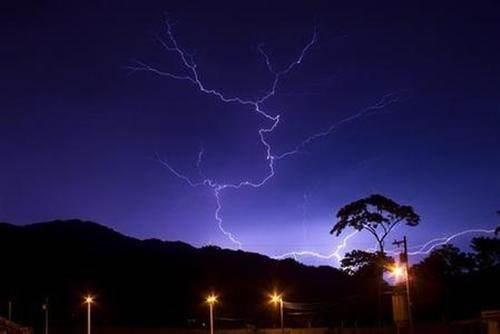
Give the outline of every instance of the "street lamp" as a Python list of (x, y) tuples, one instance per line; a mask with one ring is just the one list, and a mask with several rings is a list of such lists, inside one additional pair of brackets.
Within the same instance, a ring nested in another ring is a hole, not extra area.
[(278, 305), (279, 303), (280, 313), (281, 332), (283, 334), (284, 334), (284, 323), (283, 304), (283, 299), (281, 295), (275, 292), (270, 296), (271, 298), (270, 302), (276, 305)]
[(11, 321), (12, 319), (12, 301), (9, 300), (8, 303), (8, 320)]
[(94, 301), (94, 297), (90, 295), (89, 295), (84, 298), (84, 303), (88, 304), (87, 305), (87, 334), (91, 334), (91, 305)]
[(208, 297), (207, 295), (206, 301), (209, 305), (210, 315), (210, 334), (214, 334), (214, 314), (213, 316), (214, 308), (214, 304), (218, 302), (218, 298), (216, 295), (212, 294), (211, 293)]
[(390, 267), (390, 275), (395, 278), (396, 283), (406, 280), (406, 268), (400, 265), (400, 264), (396, 264)]
[(409, 329), (410, 333), (413, 333), (413, 327), (412, 310), (410, 296), (410, 286), (409, 267), (408, 254), (407, 239), (405, 235), (402, 240), (396, 240), (392, 243), (398, 247), (403, 246), (403, 251), (400, 255), (400, 262), (404, 264), (403, 277), (406, 287), (406, 291), (408, 315), (408, 319)]
[(409, 272), (408, 265), (407, 261), (404, 265), (398, 264), (393, 265), (390, 269), (391, 276), (395, 278), (395, 283), (398, 284), (404, 283), (404, 285), (406, 292), (406, 298), (409, 330), (411, 334), (413, 331), (413, 322), (411, 310), (410, 290), (409, 281)]
[(44, 312), (44, 334), (48, 334), (49, 332), (49, 323), (48, 325), (49, 317), (49, 309), (48, 298), (46, 298), (46, 300), (44, 304), (43, 303), (42, 308)]

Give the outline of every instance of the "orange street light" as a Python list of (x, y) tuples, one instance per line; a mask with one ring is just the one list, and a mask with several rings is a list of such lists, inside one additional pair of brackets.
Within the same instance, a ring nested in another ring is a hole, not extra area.
[(402, 266), (398, 264), (394, 264), (396, 265), (392, 266), (391, 271), (390, 271), (392, 276), (397, 280), (395, 281), (400, 281), (405, 279), (406, 273), (405, 267)]
[(87, 305), (87, 334), (91, 334), (91, 306), (94, 301), (94, 297), (90, 295), (88, 295), (84, 297), (84, 303), (88, 304)]
[(213, 293), (208, 296), (207, 295), (206, 301), (209, 305), (210, 315), (210, 334), (214, 334), (214, 303), (215, 305), (218, 301), (218, 297), (214, 294)]
[(216, 295), (212, 294), (211, 293), (208, 297), (207, 295), (206, 301), (208, 304), (212, 304), (212, 305), (218, 302), (218, 297)]
[(279, 305), (280, 309), (280, 314), (281, 332), (283, 334), (284, 332), (284, 322), (283, 303), (283, 299), (281, 294), (277, 294), (275, 291), (270, 297), (270, 302), (276, 305), (280, 304)]

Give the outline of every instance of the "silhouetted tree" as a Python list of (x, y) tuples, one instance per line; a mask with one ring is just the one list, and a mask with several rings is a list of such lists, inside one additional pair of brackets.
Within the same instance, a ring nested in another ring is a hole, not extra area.
[[(454, 302), (458, 284), (459, 276), (468, 272), (472, 267), (470, 259), (467, 255), (458, 248), (452, 245), (444, 245), (444, 246), (434, 249), (426, 258), (412, 268), (414, 278), (413, 282), (414, 294), (414, 301), (418, 304), (417, 308), (422, 312), (425, 313), (424, 317), (438, 319), (449, 319), (454, 317)], [(464, 297), (464, 290), (459, 293)]]
[(413, 273), (414, 301), (421, 317), (429, 319), (462, 319), (473, 316), (481, 309), (495, 309), (499, 307), (500, 293), (497, 286), (500, 279), (500, 265), (498, 261), (498, 239), (492, 238), (473, 238), (471, 246), (475, 253), (469, 254), (452, 245), (445, 245), (434, 250), (419, 263), (413, 266)]
[(481, 237), (477, 237), (472, 239), (471, 243), (471, 247), (474, 251), (473, 257), (475, 262), (476, 267), (480, 270), (500, 265), (500, 239), (494, 238)]
[(447, 244), (433, 250), (428, 256), (419, 263), (414, 266), (415, 270), (427, 274), (422, 276), (432, 277), (438, 275), (447, 278), (453, 277), (469, 271), (473, 268), (474, 265), (473, 258), (469, 255), (463, 252), (457, 247), (451, 244)]
[[(401, 205), (390, 199), (379, 194), (373, 194), (368, 197), (355, 201), (341, 208), (337, 213), (337, 221), (330, 232), (338, 236), (347, 228), (352, 228), (359, 231), (365, 230), (372, 234), (377, 243), (379, 250), (374, 256), (376, 260), (375, 270), (378, 283), (378, 317), (379, 325), (382, 325), (383, 311), (383, 302), (382, 298), (384, 285), (383, 276), (385, 260), (384, 243), (385, 239), (398, 224), (403, 223), (409, 226), (414, 226), (418, 225), (420, 218), (414, 211), (411, 206)], [(364, 256), (362, 253), (357, 256)]]
[(374, 236), (381, 254), (384, 254), (384, 241), (391, 231), (400, 223), (404, 223), (409, 226), (415, 226), (419, 224), (420, 218), (414, 211), (413, 207), (406, 205), (401, 205), (388, 198), (378, 194), (373, 194), (371, 196), (358, 200), (346, 205), (338, 211), (337, 216), (338, 220), (330, 232), (332, 234), (339, 235), (348, 227), (358, 230), (358, 231), (365, 230)]
[(341, 261), (341, 268), (349, 274), (352, 275), (356, 274), (361, 275), (377, 275), (378, 269), (380, 265), (380, 261), (383, 257), (383, 267), (388, 267), (394, 262), (393, 258), (388, 256), (377, 253), (370, 252), (359, 250), (354, 250), (346, 254)]

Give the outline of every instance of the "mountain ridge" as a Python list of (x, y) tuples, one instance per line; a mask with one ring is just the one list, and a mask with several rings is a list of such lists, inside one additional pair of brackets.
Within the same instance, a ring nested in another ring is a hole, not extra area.
[(47, 296), (51, 301), (53, 322), (67, 324), (81, 319), (81, 298), (86, 293), (96, 294), (102, 311), (96, 314), (96, 321), (105, 324), (143, 325), (147, 326), (168, 325), (185, 325), (188, 317), (201, 320), (205, 315), (204, 296), (211, 291), (219, 293), (223, 302), (219, 308), (220, 316), (243, 319), (248, 322), (269, 321), (268, 295), (272, 290), (283, 291), (290, 301), (340, 301), (354, 293), (355, 287), (344, 272), (332, 267), (313, 267), (299, 263), (292, 259), (276, 260), (261, 254), (209, 246), (198, 248), (180, 241), (167, 241), (156, 239), (139, 239), (122, 234), (108, 227), (92, 222), (73, 219), (37, 223), (19, 226), (0, 222), (0, 252), (8, 255), (3, 263), (9, 274), (3, 276), (4, 284), (0, 284), (0, 300), (14, 299), (19, 320), (39, 319), (39, 307)]

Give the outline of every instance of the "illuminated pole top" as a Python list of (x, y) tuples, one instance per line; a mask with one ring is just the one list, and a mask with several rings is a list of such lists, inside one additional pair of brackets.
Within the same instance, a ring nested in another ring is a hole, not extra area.
[(216, 295), (212, 294), (211, 293), (208, 297), (207, 295), (206, 302), (210, 305), (212, 305), (218, 302), (218, 297)]
[(281, 303), (283, 302), (282, 295), (275, 292), (276, 293), (274, 293), (270, 296), (271, 298), (271, 303), (272, 303), (276, 304)]

